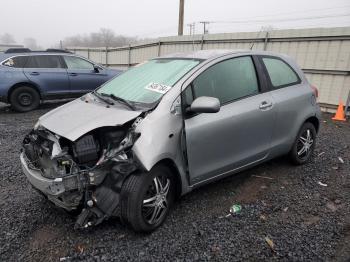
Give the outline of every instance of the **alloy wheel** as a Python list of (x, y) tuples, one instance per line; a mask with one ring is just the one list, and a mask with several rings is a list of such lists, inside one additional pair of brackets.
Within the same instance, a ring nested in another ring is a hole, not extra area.
[(304, 159), (308, 157), (311, 151), (312, 146), (314, 142), (313, 135), (310, 129), (306, 129), (300, 136), (298, 140), (297, 149), (297, 155), (300, 159)]
[(153, 225), (159, 223), (167, 212), (168, 206), (169, 208), (168, 202), (168, 198), (171, 180), (165, 176), (156, 176), (152, 181), (148, 188), (143, 200), (142, 207), (142, 213), (143, 217), (148, 224)]

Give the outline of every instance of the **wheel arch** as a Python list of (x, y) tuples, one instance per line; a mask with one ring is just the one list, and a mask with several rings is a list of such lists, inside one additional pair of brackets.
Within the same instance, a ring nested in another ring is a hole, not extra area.
[(20, 82), (18, 83), (17, 83), (12, 86), (11, 87), (8, 92), (7, 99), (7, 101), (10, 101), (10, 98), (13, 91), (17, 88), (23, 86), (27, 86), (32, 88), (37, 91), (40, 97), (40, 99), (42, 99), (42, 95), (39, 87), (36, 85), (32, 83), (26, 82)]
[(320, 123), (319, 119), (315, 116), (312, 116), (308, 118), (303, 122), (305, 123), (309, 123), (313, 124), (315, 128), (317, 133), (318, 133), (320, 125)]
[(158, 165), (164, 165), (168, 167), (171, 171), (174, 176), (176, 185), (176, 198), (178, 198), (181, 196), (182, 192), (182, 181), (180, 173), (175, 163), (172, 159), (168, 158), (166, 158), (157, 162), (155, 166)]

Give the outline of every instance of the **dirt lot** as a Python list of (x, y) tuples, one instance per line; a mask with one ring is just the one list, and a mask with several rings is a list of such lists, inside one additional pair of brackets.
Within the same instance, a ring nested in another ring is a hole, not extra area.
[[(268, 260), (349, 261), (350, 255), (350, 123), (332, 123), (329, 115), (325, 115), (313, 160), (305, 166), (293, 167), (283, 157), (216, 183), (203, 187), (180, 199), (165, 224), (157, 231), (149, 235), (136, 234), (121, 225), (118, 219), (112, 219), (97, 227), (86, 230), (73, 230), (74, 217), (55, 207), (31, 189), (21, 170), (19, 162), (19, 151), (23, 137), (32, 127), (39, 116), (60, 104), (53, 103), (43, 105), (39, 110), (23, 114), (16, 114), (0, 103), (0, 225), (0, 261), (71, 261), (75, 260), (94, 261), (154, 261), (177, 260), (181, 261), (206, 260), (225, 260), (229, 261), (248, 260)], [(231, 204), (242, 204), (242, 211), (238, 215), (226, 217)]]

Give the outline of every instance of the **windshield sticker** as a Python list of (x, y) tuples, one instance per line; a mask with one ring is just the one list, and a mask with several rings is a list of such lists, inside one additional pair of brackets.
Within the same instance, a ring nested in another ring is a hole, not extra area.
[(170, 86), (164, 85), (157, 83), (152, 83), (148, 84), (145, 88), (145, 89), (149, 90), (163, 94), (167, 93), (172, 87)]

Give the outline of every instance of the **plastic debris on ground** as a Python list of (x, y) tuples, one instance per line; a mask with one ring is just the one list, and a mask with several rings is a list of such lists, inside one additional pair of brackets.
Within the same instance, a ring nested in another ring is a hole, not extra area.
[(235, 204), (231, 206), (230, 211), (231, 214), (239, 214), (241, 212), (242, 208), (242, 206), (238, 204)]
[(328, 185), (319, 181), (318, 183), (320, 186), (327, 187)]
[(275, 248), (274, 250), (275, 247), (275, 244), (274, 243), (269, 237), (265, 237), (265, 240), (273, 252), (275, 252)]
[(267, 179), (272, 180), (275, 179), (270, 177), (264, 176), (256, 175), (251, 175), (254, 177)]
[(267, 217), (266, 216), (262, 214), (261, 216), (260, 214), (260, 219), (264, 221), (268, 220), (267, 219)]

